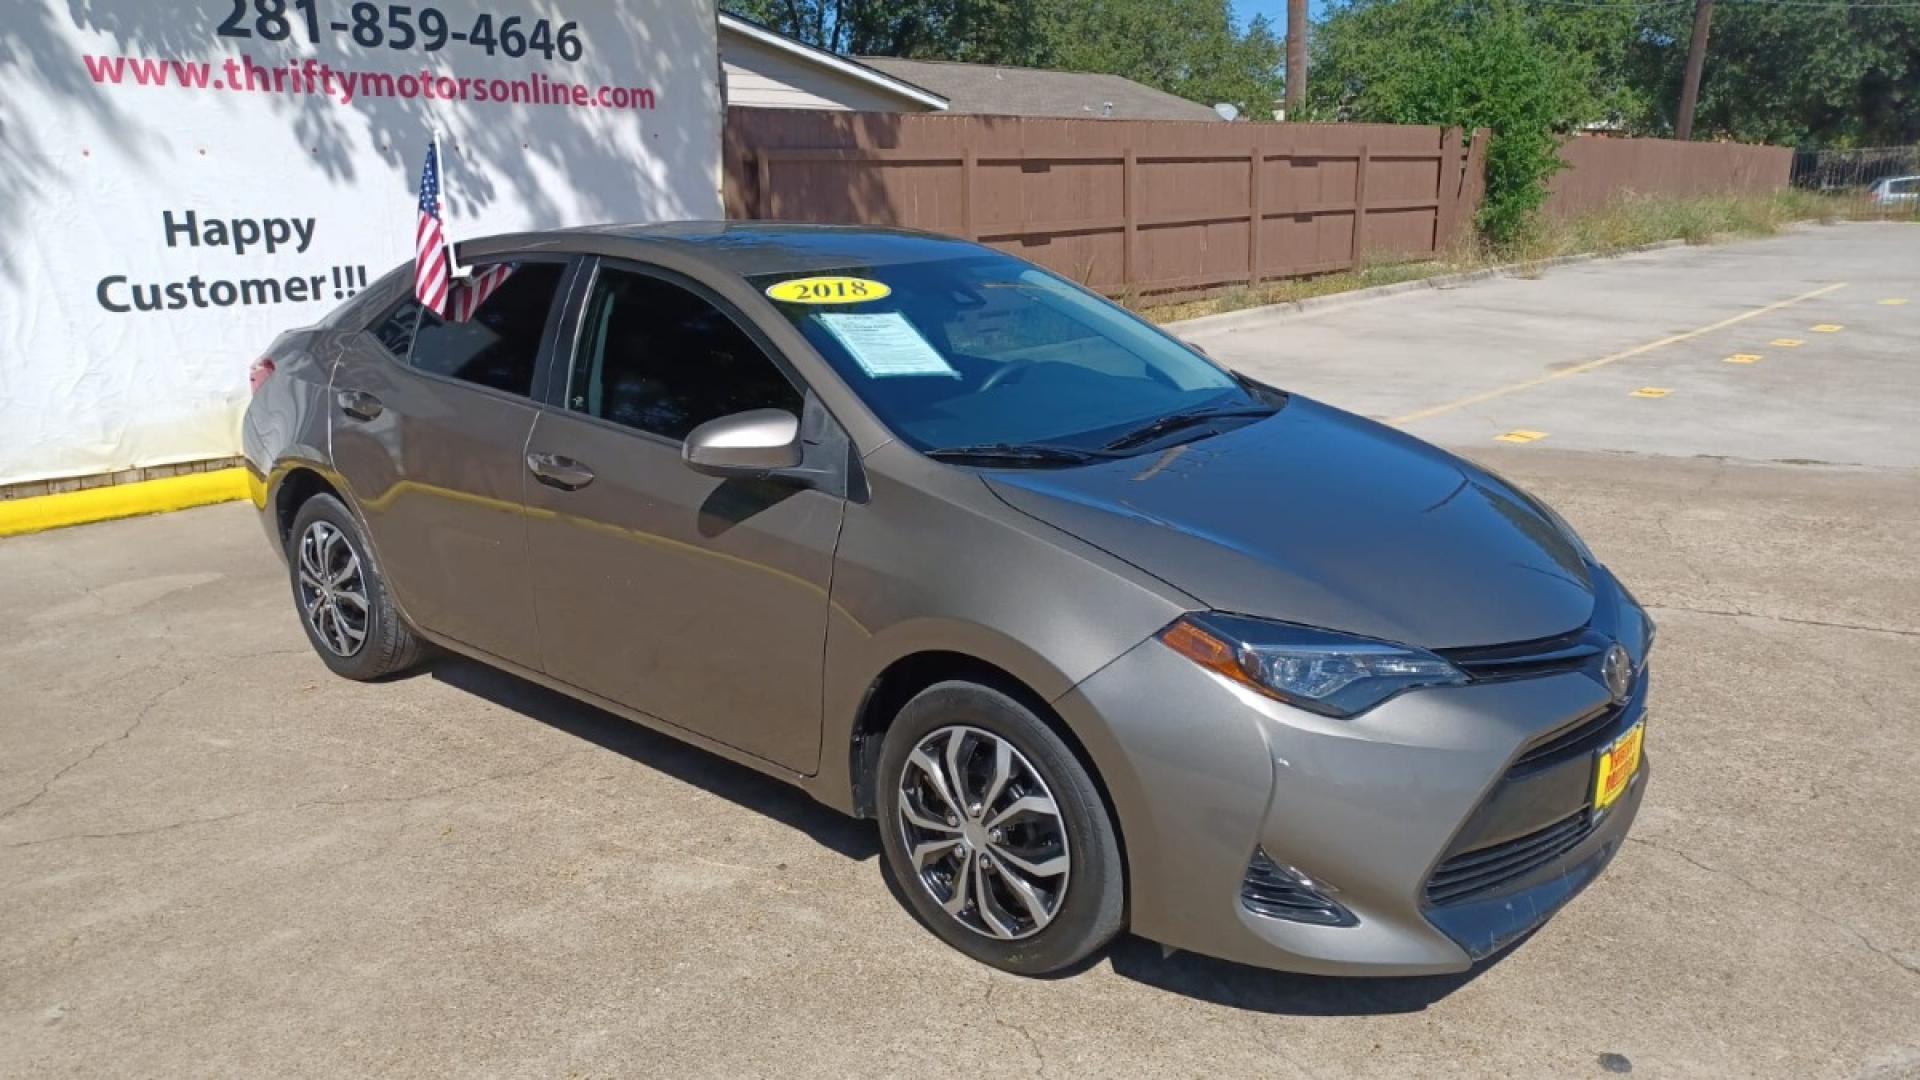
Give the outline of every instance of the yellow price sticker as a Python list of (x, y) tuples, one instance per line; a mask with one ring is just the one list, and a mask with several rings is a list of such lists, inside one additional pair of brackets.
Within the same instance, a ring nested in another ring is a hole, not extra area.
[(870, 279), (834, 276), (821, 276), (787, 280), (773, 284), (765, 289), (765, 294), (773, 300), (786, 303), (818, 305), (848, 304), (868, 302), (884, 298), (891, 294), (891, 288), (884, 283)]

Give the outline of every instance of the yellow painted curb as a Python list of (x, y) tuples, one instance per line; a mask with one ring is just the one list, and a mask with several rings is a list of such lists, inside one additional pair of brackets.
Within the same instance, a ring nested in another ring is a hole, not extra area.
[(249, 498), (248, 470), (239, 467), (56, 494), (0, 501), (0, 537), (25, 534), (92, 522), (173, 511), (191, 507)]

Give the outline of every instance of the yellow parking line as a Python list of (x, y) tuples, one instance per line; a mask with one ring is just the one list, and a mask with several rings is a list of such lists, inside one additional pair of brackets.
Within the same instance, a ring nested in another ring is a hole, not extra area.
[(1650, 387), (1644, 387), (1631, 391), (1631, 396), (1642, 398), (1663, 398), (1670, 395), (1672, 391), (1668, 388)]
[(1724, 358), (1724, 362), (1736, 364), (1752, 364), (1762, 360), (1761, 354), (1752, 354), (1740, 353), (1727, 356)]
[(1785, 348), (1793, 348), (1801, 346), (1805, 342), (1801, 339), (1783, 338), (1773, 339), (1769, 344), (1773, 346)]
[(1522, 444), (1540, 440), (1546, 437), (1548, 433), (1521, 429), (1508, 432), (1495, 437), (1497, 441)]
[(1810, 331), (1822, 333), (1833, 333), (1838, 332), (1844, 329), (1843, 325), (1839, 324), (1817, 324), (1810, 327)]
[(1388, 424), (1404, 425), (1595, 369), (1670, 345), (1686, 341), (1847, 287), (1847, 282), (1839, 282), (1739, 314), (1696, 329), (1667, 336), (1648, 343), (1548, 374), (1495, 388), (1390, 419)]
[(1898, 306), (1906, 304), (1908, 302), (1906, 298), (1900, 298), (1896, 297), (1883, 299), (1877, 302), (1883, 306)]

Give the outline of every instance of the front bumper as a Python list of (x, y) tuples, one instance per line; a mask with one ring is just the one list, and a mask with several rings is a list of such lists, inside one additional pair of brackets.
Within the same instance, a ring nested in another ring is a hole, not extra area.
[[(1593, 749), (1645, 719), (1647, 678), (1642, 670), (1629, 701), (1617, 706), (1599, 681), (1578, 671), (1405, 693), (1353, 719), (1332, 719), (1286, 706), (1198, 668), (1154, 639), (1135, 648), (1056, 703), (1092, 754), (1114, 802), (1128, 857), (1132, 929), (1169, 946), (1265, 967), (1321, 974), (1405, 975), (1458, 972), (1527, 934), (1596, 877), (1622, 843), (1647, 788), (1647, 764), (1604, 814), (1591, 809)], [(1348, 925), (1319, 925), (1256, 914), (1241, 903), (1241, 883), (1256, 849), (1311, 880), (1354, 916)], [(1488, 875), (1449, 869), (1475, 860), (1515, 871)]]

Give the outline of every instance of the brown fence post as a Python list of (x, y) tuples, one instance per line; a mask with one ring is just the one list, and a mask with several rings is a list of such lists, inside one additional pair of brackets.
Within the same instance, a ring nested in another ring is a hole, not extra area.
[(1364, 230), (1367, 204), (1366, 181), (1370, 158), (1370, 147), (1363, 143), (1358, 149), (1354, 195), (1354, 207), (1350, 262), (1350, 269), (1359, 269), (1364, 252)]
[(1123, 265), (1122, 282), (1123, 288), (1131, 288), (1136, 284), (1135, 245), (1138, 218), (1137, 199), (1137, 165), (1134, 148), (1127, 146), (1123, 152)]
[(773, 191), (770, 178), (771, 168), (768, 156), (765, 151), (756, 153), (757, 177), (758, 190), (755, 194), (754, 205), (754, 217), (761, 219), (772, 219)]
[(961, 160), (961, 227), (962, 237), (969, 241), (977, 241), (979, 232), (975, 218), (974, 196), (973, 189), (976, 166), (976, 156), (973, 144), (969, 140), (963, 148)]
[(1476, 218), (1485, 194), (1485, 163), (1487, 147), (1490, 139), (1490, 129), (1478, 128), (1472, 133), (1461, 180), (1461, 229), (1466, 229)]
[(1436, 220), (1434, 250), (1436, 255), (1442, 254), (1453, 241), (1459, 221), (1463, 171), (1462, 150), (1462, 128), (1449, 127), (1442, 133), (1440, 166), (1438, 171), (1436, 199), (1439, 205)]
[(1262, 145), (1257, 139), (1250, 152), (1250, 190), (1248, 259), (1249, 277), (1249, 287), (1257, 286), (1260, 282), (1262, 261), (1263, 200), (1262, 196), (1264, 156)]

